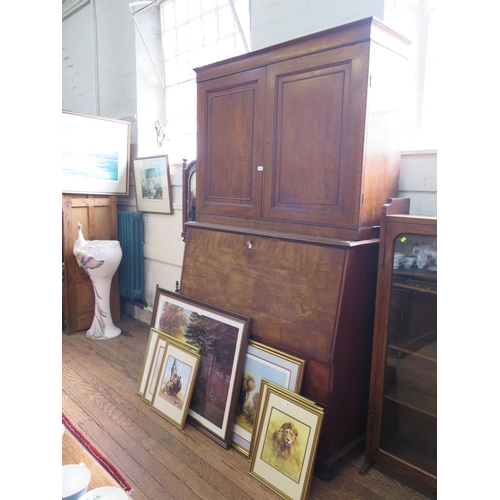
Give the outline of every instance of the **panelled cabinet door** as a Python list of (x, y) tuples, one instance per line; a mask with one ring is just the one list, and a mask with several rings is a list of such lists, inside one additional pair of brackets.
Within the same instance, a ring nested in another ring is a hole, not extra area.
[(258, 68), (198, 83), (198, 114), (203, 123), (198, 129), (198, 139), (197, 212), (259, 218), (261, 215), (262, 172), (257, 168), (262, 165), (263, 140), (265, 68)]
[(362, 149), (368, 66), (366, 49), (359, 45), (325, 51), (299, 58), (269, 65), (267, 71), (268, 98), (272, 97), (275, 101), (266, 103), (265, 154), (264, 164), (265, 182), (263, 212), (265, 218), (316, 224), (356, 225), (359, 212), (356, 203), (359, 198), (359, 178), (361, 174), (362, 159), (359, 153)]

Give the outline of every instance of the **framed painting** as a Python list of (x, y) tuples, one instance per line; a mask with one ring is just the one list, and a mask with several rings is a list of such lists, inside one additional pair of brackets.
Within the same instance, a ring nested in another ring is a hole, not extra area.
[(172, 214), (171, 184), (168, 157), (167, 155), (133, 159), (136, 198), (137, 210), (143, 212)]
[[(162, 359), (161, 366), (155, 387), (151, 406), (155, 411), (163, 416), (180, 429), (184, 428), (199, 366), (200, 356), (183, 347), (167, 342), (162, 352)], [(158, 338), (158, 342), (162, 339)]]
[(152, 327), (200, 349), (201, 360), (188, 415), (188, 421), (202, 432), (227, 449), (231, 446), (232, 432), (251, 322), (250, 318), (208, 304), (182, 295), (176, 292), (171, 292), (157, 287), (152, 318)]
[[(174, 343), (182, 347), (187, 348), (192, 352), (199, 353), (199, 348), (186, 343), (154, 328), (150, 328), (150, 332), (143, 362), (137, 393), (148, 403), (152, 401), (154, 390), (162, 359), (162, 351), (165, 348), (166, 342)], [(161, 338), (161, 342), (157, 341)]]
[(267, 384), (267, 388), (262, 394), (262, 409), (255, 426), (255, 450), (251, 457), (250, 464), (250, 474), (281, 497), (287, 500), (304, 500), (308, 497), (313, 471), (320, 432), (324, 414), (324, 410), (313, 402), (291, 391), (272, 384)]
[(62, 115), (62, 193), (124, 195), (129, 195), (130, 136), (131, 130), (130, 122), (89, 115), (63, 110)]
[(296, 357), (254, 341), (249, 341), (245, 361), (233, 430), (232, 443), (233, 447), (247, 456), (249, 452), (262, 379), (266, 379), (294, 392), (300, 392), (305, 363), (305, 360)]

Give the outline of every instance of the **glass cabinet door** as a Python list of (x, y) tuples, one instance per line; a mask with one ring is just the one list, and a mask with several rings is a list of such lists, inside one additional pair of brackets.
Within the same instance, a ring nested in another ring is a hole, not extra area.
[(387, 348), (384, 383), (384, 392), (380, 439), (380, 449), (397, 457), (430, 474), (437, 475), (437, 236), (410, 234), (398, 234), (393, 243), (394, 256), (389, 320), (387, 336)]

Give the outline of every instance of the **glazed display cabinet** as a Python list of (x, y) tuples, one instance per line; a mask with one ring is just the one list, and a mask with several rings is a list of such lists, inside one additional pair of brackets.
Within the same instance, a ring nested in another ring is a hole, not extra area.
[(378, 277), (368, 421), (366, 459), (360, 472), (363, 475), (375, 460), (412, 479), (420, 482), (433, 491), (437, 491), (437, 218), (408, 215), (409, 199), (393, 199), (384, 205), (381, 223), (381, 240)]

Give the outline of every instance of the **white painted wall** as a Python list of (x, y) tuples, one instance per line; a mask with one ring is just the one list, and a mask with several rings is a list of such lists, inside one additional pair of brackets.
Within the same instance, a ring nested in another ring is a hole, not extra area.
[[(161, 54), (161, 41), (158, 37), (159, 19), (154, 8), (135, 16), (139, 24), (137, 29), (127, 0), (94, 0), (63, 20), (62, 41), (62, 108), (117, 119), (129, 119), (132, 123), (132, 158), (168, 154), (168, 142), (162, 148), (157, 145), (153, 122), (165, 120), (164, 92), (139, 30), (142, 31), (153, 60), (158, 61)], [(395, 0), (295, 0), (251, 0), (251, 26), (252, 48), (256, 49), (373, 15), (382, 20), (388, 3), (395, 5)], [(173, 209), (173, 215), (145, 214), (145, 298), (151, 306), (144, 310), (131, 306), (126, 310), (145, 322), (150, 321), (156, 285), (172, 291), (180, 278), (184, 246), (180, 236), (182, 228), (182, 185), (181, 164), (170, 164)], [(411, 213), (436, 216), (436, 198), (437, 156), (435, 152), (417, 154), (405, 153), (402, 158), (399, 196), (411, 196)], [(132, 174), (130, 196), (119, 198), (119, 210), (135, 210), (135, 195)]]
[(250, 1), (251, 9), (251, 35), (252, 49), (254, 50), (347, 23), (372, 16), (383, 19), (384, 9), (384, 0), (255, 0)]

